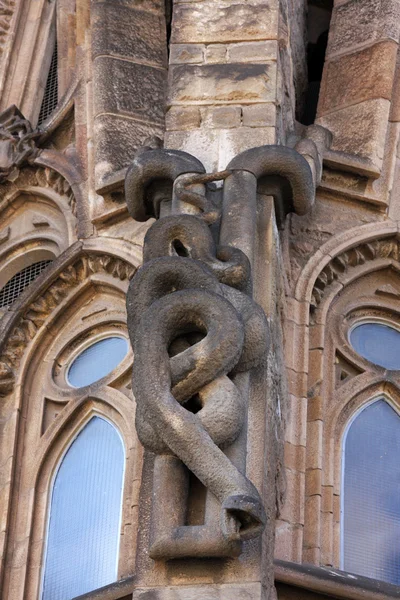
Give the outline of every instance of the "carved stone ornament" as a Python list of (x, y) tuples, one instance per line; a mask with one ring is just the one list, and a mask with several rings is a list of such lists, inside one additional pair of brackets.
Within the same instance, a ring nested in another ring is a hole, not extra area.
[(323, 299), (324, 294), (332, 283), (337, 280), (341, 280), (350, 269), (357, 267), (373, 260), (384, 259), (391, 259), (399, 263), (400, 255), (400, 241), (395, 237), (378, 240), (372, 240), (368, 242), (364, 242), (353, 248), (351, 248), (334, 257), (322, 270), (317, 277), (313, 288), (310, 309), (313, 310), (317, 309)]
[[(136, 426), (139, 438), (146, 449), (155, 454), (150, 556), (154, 559), (166, 559), (190, 556), (238, 556), (242, 541), (259, 536), (265, 526), (266, 516), (260, 495), (246, 475), (246, 431), (248, 398), (239, 378), (265, 361), (269, 345), (269, 327), (264, 311), (252, 299), (251, 260), (240, 248), (221, 243), (220, 220), (225, 217), (225, 228), (233, 232), (255, 221), (256, 183), (262, 177), (267, 179), (267, 193), (274, 196), (277, 210), (281, 217), (294, 208), (300, 213), (308, 211), (314, 199), (312, 176), (307, 162), (294, 150), (276, 146), (254, 148), (236, 157), (224, 172), (207, 175), (199, 161), (185, 152), (149, 148), (138, 153), (126, 176), (126, 198), (131, 217), (141, 221), (153, 216), (159, 219), (149, 228), (144, 241), (143, 264), (131, 281), (127, 297), (128, 328), (135, 356), (132, 383), (137, 403)], [(190, 525), (185, 522), (189, 497), (189, 471), (207, 488), (203, 524)], [(225, 179), (223, 208), (209, 199), (205, 186), (209, 181)]]
[(26, 164), (31, 164), (36, 157), (39, 151), (36, 145), (36, 139), (40, 136), (42, 132), (33, 129), (29, 121), (24, 118), (22, 114), (14, 104), (0, 114), (0, 183), (6, 180), (14, 168), (19, 168)]
[(13, 391), (18, 369), (27, 346), (36, 336), (48, 317), (71, 292), (75, 288), (93, 273), (106, 273), (123, 281), (132, 278), (135, 268), (122, 259), (107, 255), (100, 255), (92, 253), (80, 257), (58, 274), (56, 278), (43, 293), (27, 306), (17, 324), (11, 330), (7, 336), (0, 357), (0, 397), (5, 396)]

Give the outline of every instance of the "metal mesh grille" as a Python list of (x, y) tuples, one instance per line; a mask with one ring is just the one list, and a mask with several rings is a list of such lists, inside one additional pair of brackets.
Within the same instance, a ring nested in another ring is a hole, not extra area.
[(58, 71), (57, 67), (58, 63), (57, 40), (55, 43), (53, 54), (47, 79), (45, 90), (41, 107), (38, 120), (38, 126), (47, 119), (47, 118), (53, 111), (57, 105), (58, 101)]
[(0, 291), (0, 308), (7, 307), (13, 303), (27, 286), (36, 279), (39, 275), (52, 260), (42, 260), (31, 265), (23, 269), (12, 277)]

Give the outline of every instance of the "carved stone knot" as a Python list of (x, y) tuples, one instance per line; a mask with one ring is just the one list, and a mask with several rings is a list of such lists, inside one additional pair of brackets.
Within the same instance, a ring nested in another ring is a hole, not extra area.
[[(181, 459), (187, 466), (220, 501), (222, 506), (221, 528), (225, 536), (244, 539), (258, 535), (265, 522), (265, 513), (257, 491), (253, 485), (232, 463), (222, 450), (234, 442), (243, 428), (246, 417), (246, 402), (230, 377), (235, 372), (246, 371), (261, 363), (268, 349), (268, 328), (264, 312), (241, 290), (247, 287), (250, 270), (247, 257), (235, 248), (217, 249), (205, 222), (194, 216), (181, 215), (162, 219), (151, 227), (145, 239), (144, 250), (144, 263), (131, 282), (127, 300), (129, 329), (135, 356), (133, 379), (133, 390), (138, 403), (136, 421), (139, 438), (147, 449), (158, 454), (173, 454)], [(226, 263), (218, 258), (223, 253)]]
[(25, 119), (20, 111), (13, 105), (0, 115), (0, 183), (5, 181), (13, 169), (22, 167), (25, 164), (31, 164), (39, 152), (39, 148), (36, 145), (36, 140), (42, 133), (38, 130), (33, 130), (29, 121)]

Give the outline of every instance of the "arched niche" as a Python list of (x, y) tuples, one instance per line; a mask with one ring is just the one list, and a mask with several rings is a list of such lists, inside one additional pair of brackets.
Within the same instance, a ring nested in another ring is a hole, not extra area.
[(0, 218), (1, 222), (0, 239), (0, 261), (2, 266), (0, 270), (0, 288), (4, 287), (9, 280), (23, 269), (42, 261), (51, 261), (64, 252), (76, 239), (76, 219), (73, 193), (67, 182), (62, 176), (47, 168), (33, 169), (29, 168), (22, 171), (15, 182), (2, 185), (2, 197), (0, 201)]
[[(330, 413), (340, 402), (349, 403), (349, 395), (373, 384), (387, 386), (390, 379), (394, 386), (393, 377), (382, 376), (382, 370), (373, 374), (354, 355), (341, 329), (346, 313), (350, 319), (362, 317), (361, 311), (375, 310), (380, 320), (389, 312), (392, 318), (398, 312), (399, 242), (396, 226), (389, 222), (359, 226), (331, 238), (309, 259), (298, 279), (293, 297), (288, 297), (284, 320), (285, 352), (289, 389), (289, 406), (285, 436), (285, 460), (287, 487), (286, 499), (276, 529), (276, 557), (285, 560), (339, 566), (340, 529), (337, 518), (339, 497), (337, 491), (333, 491), (333, 470), (339, 459), (333, 459), (335, 443), (339, 447), (338, 432), (326, 429)], [(342, 338), (334, 340), (330, 332), (336, 332)], [(339, 340), (340, 350), (334, 348)], [(339, 306), (341, 299), (346, 305)]]
[(329, 566), (340, 567), (341, 561), (340, 531), (341, 477), (341, 445), (344, 431), (355, 410), (378, 395), (390, 394), (393, 402), (398, 402), (398, 387), (400, 383), (400, 370), (388, 370), (368, 360), (359, 354), (351, 344), (350, 333), (353, 327), (363, 322), (376, 322), (400, 329), (399, 299), (400, 295), (400, 268), (397, 237), (389, 240), (378, 240), (368, 247), (368, 258), (363, 246), (347, 251), (355, 259), (343, 266), (341, 274), (326, 286), (320, 301), (312, 311), (309, 332), (308, 372), (306, 393), (307, 401), (306, 455), (305, 470), (305, 502), (303, 552), (306, 560)]
[[(128, 534), (121, 537), (118, 578), (133, 571), (137, 522), (136, 507), (141, 468), (141, 455), (134, 427), (134, 403), (130, 387), (130, 373), (133, 356), (130, 348), (121, 362), (109, 373), (89, 386), (74, 389), (65, 378), (67, 367), (80, 351), (97, 340), (113, 336), (127, 337), (126, 325), (125, 296), (130, 277), (136, 268), (122, 258), (90, 249), (65, 258), (65, 262), (55, 266), (47, 284), (42, 284), (40, 292), (20, 309), (19, 317), (8, 328), (0, 360), (14, 374), (11, 384), (3, 388), (3, 397), (0, 403), (0, 416), (6, 427), (1, 436), (1, 455), (12, 457), (3, 472), (6, 494), (0, 497), (0, 511), (8, 530), (7, 546), (3, 549), (7, 556), (2, 587), (5, 598), (11, 589), (17, 589), (21, 596), (37, 597), (42, 563), (47, 509), (52, 475), (63, 453), (83, 423), (93, 414), (102, 415), (113, 423), (123, 437), (126, 450), (126, 479), (121, 531)], [(14, 560), (18, 554), (23, 559), (22, 563)]]

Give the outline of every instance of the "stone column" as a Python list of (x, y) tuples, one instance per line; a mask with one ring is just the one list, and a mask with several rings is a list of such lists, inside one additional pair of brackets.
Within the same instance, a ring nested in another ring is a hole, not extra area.
[(92, 4), (92, 42), (94, 106), (95, 176), (95, 188), (99, 193), (106, 188), (109, 177), (114, 175), (128, 166), (136, 149), (151, 135), (162, 135), (164, 127), (164, 108), (167, 58), (166, 29), (164, 13), (164, 2), (160, 0), (145, 0), (128, 2), (111, 0), (95, 0)]

